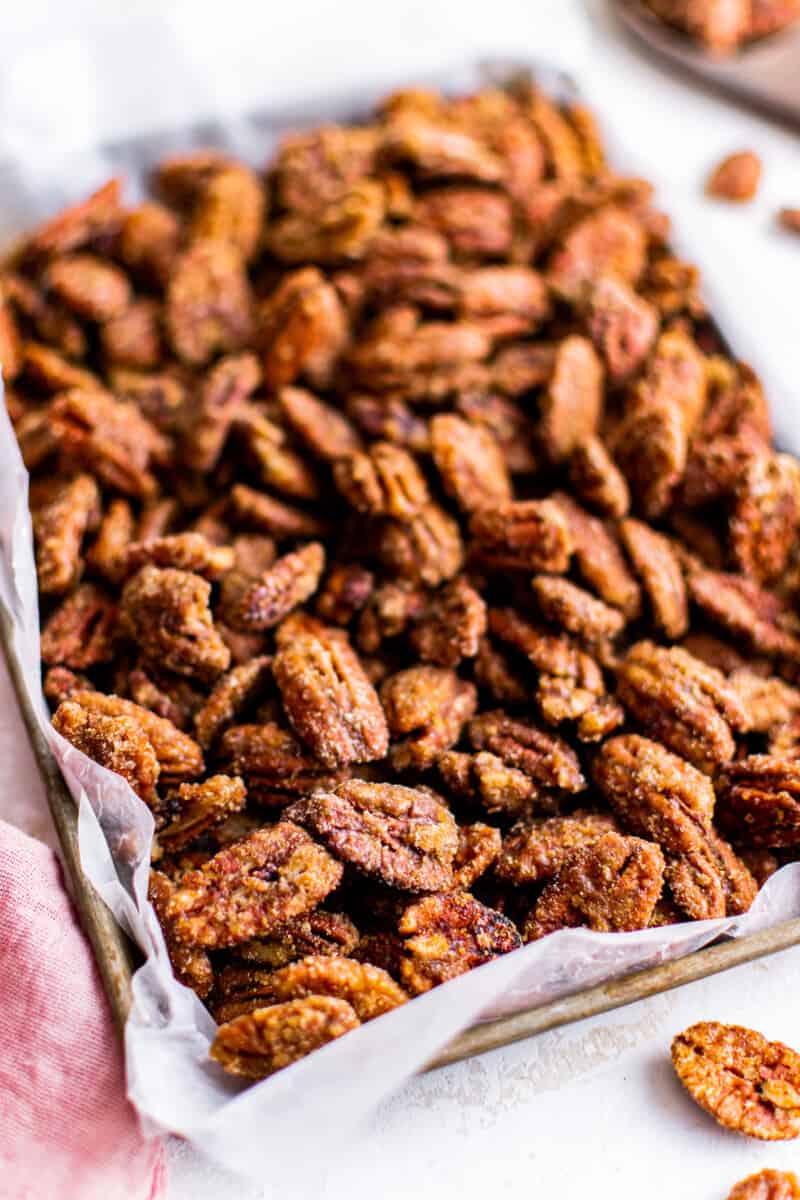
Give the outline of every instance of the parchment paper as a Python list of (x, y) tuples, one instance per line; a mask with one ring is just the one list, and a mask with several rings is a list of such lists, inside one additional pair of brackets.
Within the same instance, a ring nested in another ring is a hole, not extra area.
[[(315, 1166), (326, 1164), (355, 1137), (374, 1108), (459, 1031), (479, 1019), (513, 1013), (623, 973), (687, 954), (723, 934), (737, 936), (800, 915), (800, 863), (786, 867), (770, 880), (747, 916), (619, 935), (600, 935), (585, 931), (560, 932), (468, 974), (363, 1027), (268, 1080), (246, 1089), (206, 1058), (215, 1025), (198, 998), (173, 980), (161, 931), (146, 897), (152, 815), (121, 778), (94, 764), (51, 730), (40, 686), (37, 601), (25, 472), (4, 407), (0, 416), (0, 596), (15, 618), (15, 645), (32, 698), (79, 809), (80, 849), (85, 873), (147, 957), (134, 979), (134, 1004), (125, 1035), (129, 1094), (148, 1131), (179, 1133), (221, 1164), (295, 1197), (315, 1192)], [(65, 157), (60, 178), (20, 159), (0, 165), (0, 184), (7, 209), (28, 221), (96, 186), (109, 173), (124, 170), (136, 196), (144, 166), (172, 148), (219, 142), (262, 164), (282, 127), (366, 112), (375, 95), (354, 95), (325, 108), (215, 123)], [(569, 45), (547, 44), (544, 30), (543, 55), (581, 80), (583, 94), (602, 111), (602, 100), (579, 38)], [(714, 297), (715, 310), (738, 353), (760, 364), (757, 349), (744, 344), (752, 324), (725, 311), (725, 297)], [(474, 68), (450, 73), (433, 81), (451, 90), (470, 89), (486, 79)], [(612, 157), (618, 166), (647, 175), (647, 164), (616, 145)], [(676, 244), (692, 257), (691, 230), (678, 223)], [(790, 393), (779, 385), (779, 415), (789, 415), (782, 398)]]

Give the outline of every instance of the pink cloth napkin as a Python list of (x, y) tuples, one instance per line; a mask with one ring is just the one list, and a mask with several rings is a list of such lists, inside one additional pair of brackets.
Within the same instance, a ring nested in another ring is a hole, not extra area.
[(158, 1200), (166, 1193), (163, 1145), (144, 1139), (125, 1095), (123, 1057), (90, 948), (80, 928), (53, 851), (0, 820), (0, 1197), (4, 1200)]

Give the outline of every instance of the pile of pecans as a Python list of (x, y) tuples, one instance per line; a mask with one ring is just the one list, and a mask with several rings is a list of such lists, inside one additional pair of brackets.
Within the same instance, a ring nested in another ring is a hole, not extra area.
[(726, 54), (736, 50), (749, 41), (776, 33), (800, 18), (800, 0), (644, 0), (645, 5), (659, 18), (688, 34), (713, 53)]
[(153, 814), (157, 830), (151, 891), (177, 976), (205, 999), (221, 1024), (211, 1053), (228, 1071), (258, 1079), (433, 986), (560, 928), (621, 931), (745, 912), (765, 879), (800, 848), (800, 538), (800, 467), (772, 447), (767, 405), (754, 372), (727, 355), (703, 307), (696, 268), (672, 255), (649, 185), (608, 168), (590, 112), (522, 84), (453, 100), (420, 90), (393, 94), (364, 126), (327, 126), (288, 137), (263, 175), (213, 150), (167, 159), (153, 173), (153, 200), (126, 209), (116, 180), (23, 240), (0, 274), (0, 347), (8, 408), (29, 473), (43, 623), (41, 649), (55, 728), (94, 760), (124, 777)]

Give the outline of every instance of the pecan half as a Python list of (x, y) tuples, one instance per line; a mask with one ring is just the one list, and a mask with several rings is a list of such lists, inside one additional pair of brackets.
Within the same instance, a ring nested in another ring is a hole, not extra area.
[(711, 822), (715, 796), (709, 780), (698, 770), (657, 743), (635, 735), (614, 738), (602, 746), (594, 765), (594, 779), (624, 826), (636, 834), (659, 842), (667, 861), (666, 878), (676, 904), (692, 918), (703, 919), (747, 911), (758, 890), (752, 877), (728, 845), (712, 831)]
[(259, 1009), (234, 1019), (219, 1027), (209, 1053), (228, 1073), (250, 1079), (262, 1079), (288, 1066), (333, 1040), (358, 1027), (359, 1022), (351, 1006), (345, 1000), (324, 996), (311, 996)]
[(300, 632), (280, 646), (273, 662), (273, 672), (289, 720), (298, 735), (325, 765), (334, 767), (353, 762), (364, 762), (383, 757), (388, 747), (388, 732), (385, 718), (377, 696), (345, 634), (335, 627), (321, 627)]
[(523, 927), (523, 940), (532, 941), (563, 928), (586, 927), (601, 932), (633, 930), (647, 927), (663, 885), (664, 859), (659, 847), (651, 842), (610, 832), (567, 853), (555, 877), (545, 888)]
[(750, 846), (763, 847), (790, 847), (800, 844), (800, 763), (766, 755), (752, 755), (727, 765), (720, 776), (717, 785), (718, 808), (717, 815), (721, 828), (732, 837)]
[(517, 930), (509, 919), (478, 901), (467, 892), (455, 891), (427, 897), (407, 908), (401, 917), (398, 928), (404, 940), (403, 955), (400, 965), (400, 979), (411, 993), (417, 995), (519, 947), (522, 943)]
[(502, 849), (493, 869), (499, 878), (518, 884), (527, 884), (544, 881), (556, 876), (570, 853), (576, 847), (590, 844), (610, 832), (619, 832), (617, 823), (612, 814), (577, 810), (569, 816), (558, 816), (521, 822), (513, 827), (503, 840)]
[(127, 582), (122, 593), (120, 619), (129, 636), (135, 640), (144, 658), (177, 673), (211, 682), (230, 665), (230, 652), (216, 629), (209, 608), (210, 584), (198, 575), (171, 568), (161, 569), (147, 564)]
[(744, 1027), (713, 1022), (699, 1022), (675, 1037), (672, 1044), (672, 1062), (679, 1079), (694, 1100), (722, 1125), (739, 1133), (764, 1140), (783, 1140), (797, 1137), (800, 1132), (800, 1055), (781, 1043), (768, 1041), (762, 1034)]
[(618, 671), (618, 696), (635, 721), (654, 737), (702, 769), (710, 772), (733, 757), (735, 749), (734, 733), (747, 730), (748, 716), (736, 691), (720, 672), (697, 659), (680, 647), (663, 648), (649, 642), (639, 642), (631, 648)]
[(392, 739), (404, 738), (392, 746), (390, 753), (392, 763), (396, 770), (416, 769), (423, 770), (433, 765), (441, 755), (458, 741), (464, 724), (473, 716), (478, 701), (474, 684), (461, 679), (451, 669), (428, 666), (416, 666), (389, 677), (382, 685), (380, 695)]
[(394, 785), (352, 780), (341, 784), (331, 793), (320, 792), (291, 806), (286, 813), (287, 818), (307, 826), (342, 860), (396, 888), (408, 891), (434, 891), (449, 887), (452, 881), (452, 866), (457, 848), (457, 827), (448, 809), (431, 792)]
[(177, 940), (189, 945), (216, 948), (231, 946), (276, 931), (289, 919), (314, 909), (341, 881), (342, 867), (302, 829), (287, 820), (264, 828), (222, 850), (198, 869), (186, 872), (181, 878), (166, 909)]

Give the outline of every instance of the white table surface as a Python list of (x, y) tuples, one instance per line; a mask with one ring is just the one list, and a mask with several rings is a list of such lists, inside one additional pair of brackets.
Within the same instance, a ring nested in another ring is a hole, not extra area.
[[(672, 1075), (667, 1052), (672, 1034), (698, 1018), (745, 1023), (799, 1045), (800, 948), (413, 1081), (375, 1115), (372, 1134), (353, 1156), (329, 1166), (320, 1198), (405, 1198), (555, 1196), (576, 1200), (589, 1192), (622, 1200), (723, 1199), (735, 1180), (766, 1165), (800, 1170), (799, 1148), (745, 1141), (720, 1130), (686, 1099)], [(414, 76), (478, 57), (527, 55), (574, 36), (581, 0), (396, 0), (389, 6), (358, 0), (291, 0), (291, 4), (168, 0), (109, 5), (101, 0), (74, 0), (70, 6), (30, 0), (23, 6), (0, 0), (0, 113), (0, 145), (42, 153), (94, 130), (107, 137), (186, 119), (213, 95), (216, 107), (233, 110), (239, 102), (282, 103), (362, 81)], [(782, 393), (782, 427), (791, 433), (792, 390), (800, 362), (797, 311), (800, 245), (774, 229), (773, 214), (780, 205), (800, 205), (797, 143), (793, 136), (671, 79), (620, 41), (600, 0), (591, 0), (591, 59), (600, 70), (604, 107), (629, 145), (645, 144), (648, 174), (700, 253), (713, 290), (736, 295), (736, 317), (758, 333), (752, 355)], [(6, 676), (0, 672), (0, 814), (47, 838), (45, 803)], [(183, 1145), (171, 1144), (168, 1200), (249, 1200), (274, 1196), (268, 1181), (255, 1189), (220, 1173)], [(756, 148), (766, 161), (761, 197), (746, 209), (731, 209), (701, 199), (701, 181), (720, 155), (738, 148)], [(303, 1196), (303, 1162), (297, 1162), (297, 1197)], [(180, 58), (182, 87), (169, 87)]]

